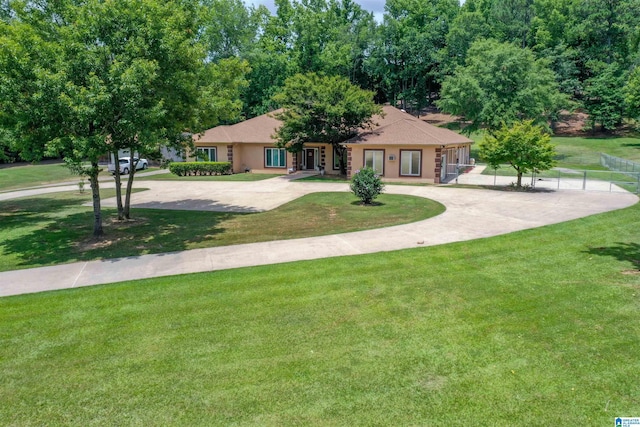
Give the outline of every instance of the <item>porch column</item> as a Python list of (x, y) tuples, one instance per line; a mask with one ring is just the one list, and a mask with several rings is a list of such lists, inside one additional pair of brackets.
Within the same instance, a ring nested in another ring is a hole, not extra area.
[(233, 165), (233, 145), (227, 145), (227, 158), (229, 162)]
[(347, 174), (347, 178), (351, 179), (352, 167), (352, 149), (353, 148), (349, 147), (347, 149), (347, 165), (346, 170)]
[(436, 148), (435, 151), (435, 170), (434, 183), (438, 184), (442, 181), (440, 181), (441, 174), (441, 170), (442, 164), (441, 166), (442, 158), (442, 148)]
[(325, 150), (325, 146), (321, 146), (320, 151), (320, 167), (324, 169), (325, 167), (325, 155), (326, 157)]

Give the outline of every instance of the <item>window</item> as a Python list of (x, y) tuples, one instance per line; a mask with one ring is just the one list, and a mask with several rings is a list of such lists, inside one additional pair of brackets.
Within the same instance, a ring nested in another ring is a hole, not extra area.
[(364, 150), (364, 166), (372, 168), (377, 174), (384, 175), (384, 150)]
[[(338, 151), (337, 151), (334, 146), (333, 153), (333, 170), (339, 170), (340, 168), (340, 155)], [(345, 167), (346, 167), (347, 161), (346, 157), (347, 153), (347, 149), (344, 149), (342, 155), (342, 156), (344, 160)]]
[(265, 167), (272, 167), (277, 168), (286, 166), (286, 155), (284, 149), (272, 148), (265, 148)]
[(421, 150), (412, 151), (406, 150), (401, 150), (401, 166), (400, 175), (405, 176), (421, 176)]
[(209, 161), (213, 162), (217, 161), (217, 156), (216, 147), (197, 147), (196, 150), (197, 155), (196, 157), (197, 161)]

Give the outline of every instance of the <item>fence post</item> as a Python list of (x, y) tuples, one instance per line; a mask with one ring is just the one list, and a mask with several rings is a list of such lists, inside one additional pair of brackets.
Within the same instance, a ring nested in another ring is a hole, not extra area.
[(581, 189), (586, 190), (587, 173), (586, 169), (584, 172), (583, 170), (583, 188)]

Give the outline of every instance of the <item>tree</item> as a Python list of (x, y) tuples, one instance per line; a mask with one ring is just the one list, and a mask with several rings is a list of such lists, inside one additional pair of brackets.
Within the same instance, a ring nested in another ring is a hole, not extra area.
[[(72, 170), (88, 176), (91, 183), (94, 206), (94, 237), (103, 235), (98, 177), (100, 157), (124, 148), (143, 153), (158, 149), (159, 144), (177, 142), (186, 131), (195, 132), (216, 123), (222, 116), (240, 112), (237, 103), (216, 101), (232, 99), (237, 89), (220, 86), (221, 82), (235, 81), (245, 73), (246, 66), (234, 59), (221, 80), (216, 73), (222, 65), (205, 63), (205, 49), (198, 43), (197, 10), (192, 3), (178, 1), (140, 0), (106, 1), (88, 0), (84, 2), (64, 2), (46, 3), (42, 8), (20, 7), (16, 1), (16, 18), (3, 28), (0, 52), (0, 74), (7, 86), (0, 91), (0, 105), (4, 106), (0, 125), (18, 139), (22, 154), (33, 160), (40, 159), (45, 152), (62, 154)], [(120, 217), (128, 216), (129, 196), (123, 208), (120, 196), (119, 175), (115, 174)], [(136, 167), (132, 167), (127, 192), (128, 197)]]
[(640, 67), (636, 67), (631, 73), (627, 84), (625, 87), (625, 96), (626, 112), (627, 116), (636, 120), (636, 122), (640, 122)]
[(438, 0), (420, 1), (390, 0), (385, 3), (384, 22), (379, 28), (367, 62), (368, 73), (376, 80), (386, 100), (405, 109), (419, 111), (425, 106), (430, 104), (434, 93), (439, 90), (440, 59), (444, 57), (444, 51), (449, 25), (454, 19), (460, 7), (456, 0)]
[(256, 39), (260, 13), (252, 8), (247, 8), (241, 0), (202, 0), (201, 17), (202, 39), (206, 47), (209, 59), (213, 61), (223, 58), (237, 57), (243, 54)]
[(509, 123), (519, 120), (533, 119), (536, 124), (544, 124), (553, 119), (567, 100), (566, 96), (560, 93), (553, 73), (544, 60), (536, 60), (532, 52), (509, 43), (501, 43), (494, 40), (480, 40), (473, 43), (469, 50), (465, 66), (457, 68), (455, 74), (449, 77), (443, 82), (440, 101), (436, 103), (442, 110), (452, 114), (462, 115), (473, 123), (464, 130), (469, 133), (483, 126), (490, 131), (497, 129), (504, 123)]
[(601, 64), (601, 69), (585, 82), (584, 99), (584, 105), (587, 112), (589, 114), (588, 125), (593, 131), (599, 123), (602, 129), (608, 131), (615, 130), (617, 126), (621, 123), (625, 112), (624, 85), (625, 77), (618, 64), (614, 63), (609, 65)]
[(341, 143), (356, 135), (359, 130), (372, 128), (374, 115), (382, 115), (382, 108), (373, 102), (373, 92), (367, 91), (351, 84), (347, 78), (337, 76), (331, 77), (319, 76), (313, 73), (295, 75), (287, 80), (281, 92), (273, 98), (284, 110), (274, 116), (284, 122), (276, 133), (277, 145), (292, 152), (300, 152), (305, 144), (311, 142), (331, 144), (339, 156), (341, 174), (346, 174), (345, 153), (346, 148)]
[(289, 0), (274, 0), (277, 7), (277, 14), (273, 17), (265, 6), (259, 6), (254, 13), (255, 18), (258, 23), (258, 38), (255, 44), (248, 48), (241, 56), (249, 62), (250, 70), (247, 76), (248, 86), (242, 91), (243, 109), (245, 117), (253, 117), (264, 114), (276, 108), (272, 98), (284, 84), (285, 79), (297, 73), (298, 68), (292, 52), (293, 40), (292, 28), (294, 11)]
[(465, 62), (467, 53), (472, 43), (478, 39), (490, 37), (491, 27), (486, 21), (485, 17), (478, 11), (471, 12), (463, 9), (456, 17), (451, 24), (446, 37), (446, 46), (442, 53), (443, 68), (443, 72), (447, 75), (453, 74), (456, 66), (463, 66)]
[(514, 123), (512, 127), (504, 125), (492, 134), (486, 133), (480, 144), (480, 156), (492, 167), (497, 169), (500, 165), (508, 163), (517, 171), (517, 187), (522, 188), (522, 175), (531, 171), (537, 172), (549, 169), (555, 164), (555, 149), (550, 141), (550, 137), (541, 126), (535, 126), (533, 120)]

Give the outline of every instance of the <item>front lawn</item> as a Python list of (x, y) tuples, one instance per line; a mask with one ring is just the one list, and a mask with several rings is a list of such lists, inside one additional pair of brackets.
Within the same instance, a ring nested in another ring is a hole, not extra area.
[(46, 185), (63, 182), (80, 181), (80, 178), (70, 173), (69, 169), (62, 163), (47, 163), (43, 164), (31, 164), (5, 165), (0, 168), (0, 191), (6, 191), (42, 185)]
[[(90, 192), (84, 194), (60, 193), (0, 202), (0, 271), (85, 260), (103, 259), (217, 246), (315, 236), (376, 228), (418, 221), (440, 214), (445, 209), (441, 204), (421, 197), (384, 194), (379, 197), (377, 206), (361, 206), (351, 193), (315, 193), (307, 195), (268, 212), (248, 214), (147, 209), (132, 209), (132, 222), (116, 222), (114, 209), (103, 209), (106, 238), (99, 242), (92, 241), (92, 209), (81, 204), (91, 200)], [(103, 190), (103, 197), (110, 197), (114, 190)]]
[(36, 426), (209, 425), (453, 426), (491, 426), (614, 425), (615, 416), (638, 416), (640, 357), (640, 228), (634, 227), (640, 214), (640, 205), (566, 223), (475, 241), (392, 252), (162, 278), (0, 299), (0, 419), (4, 425)]
[[(33, 187), (61, 184), (76, 184), (82, 179), (77, 175), (72, 174), (64, 164), (59, 162), (57, 163), (45, 162), (47, 163), (32, 164), (3, 165), (0, 169), (0, 192), (7, 191), (11, 191)], [(113, 179), (113, 175), (107, 171), (107, 165), (103, 165), (99, 177), (101, 181), (109, 181)], [(139, 170), (136, 175), (134, 179), (144, 179), (137, 174), (157, 170), (158, 168), (151, 167), (146, 170)], [(128, 179), (128, 175), (122, 175), (121, 178), (124, 182)], [(88, 179), (84, 178), (84, 182), (88, 183)]]

